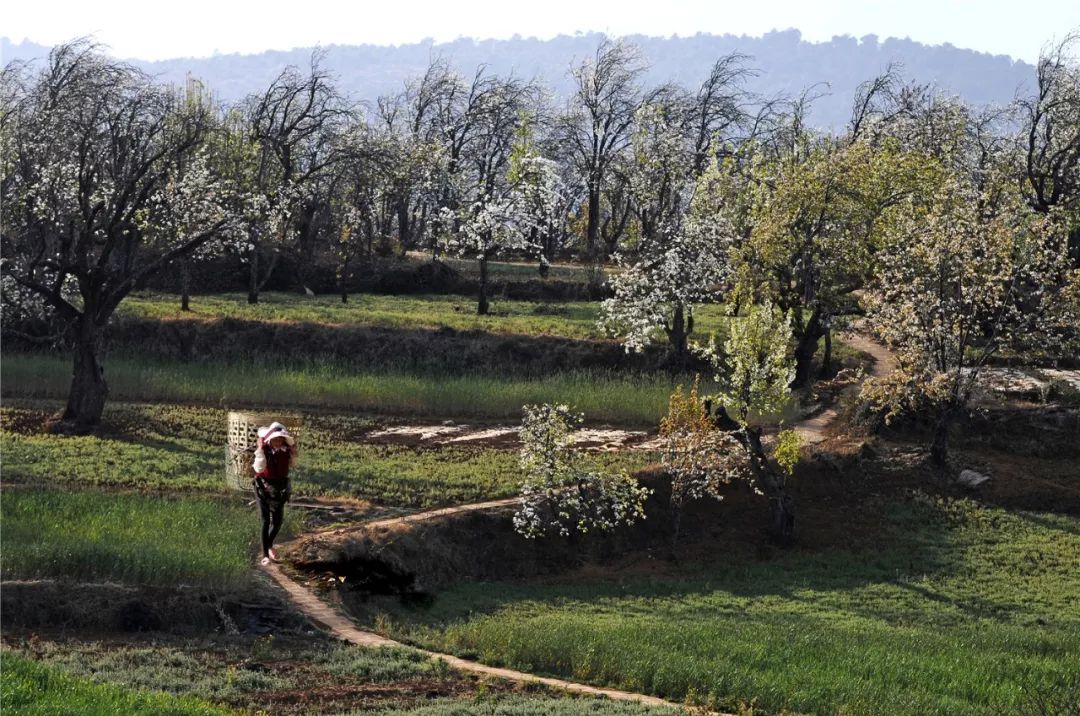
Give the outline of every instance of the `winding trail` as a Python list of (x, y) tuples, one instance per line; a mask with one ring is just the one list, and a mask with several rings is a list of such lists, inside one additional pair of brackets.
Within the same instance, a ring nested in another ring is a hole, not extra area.
[[(539, 684), (572, 693), (635, 702), (650, 706), (685, 709), (685, 706), (653, 696), (614, 689), (603, 688), (580, 683), (472, 662), (452, 655), (418, 648), (357, 627), (350, 619), (326, 603), (312, 591), (291, 577), (276, 564), (272, 563), (259, 567), (284, 590), (291, 603), (309, 619), (338, 638), (353, 644), (368, 647), (388, 646), (409, 648), (431, 657), (445, 661), (450, 667), (466, 672), (523, 683)], [(361, 523), (366, 528), (387, 528), (420, 523), (453, 515), (508, 507), (517, 503), (517, 497), (442, 508), (414, 514), (378, 519)], [(895, 368), (895, 361), (887, 349), (860, 332), (848, 332), (843, 337), (847, 345), (870, 355), (874, 360), (868, 375), (874, 377), (883, 377)], [(838, 417), (838, 409), (830, 407), (812, 418), (801, 421), (795, 427), (806, 444), (818, 444), (827, 437), (826, 428)], [(317, 533), (327, 536), (355, 529), (358, 524), (324, 531)]]
[[(843, 341), (846, 345), (869, 355), (874, 359), (868, 373), (868, 377), (881, 378), (892, 372), (897, 366), (894, 356), (883, 346), (860, 331), (852, 331), (843, 334)], [(815, 416), (799, 422), (794, 428), (805, 444), (818, 444), (827, 438), (826, 428), (838, 417), (839, 412), (835, 404)]]
[(420, 649), (358, 628), (347, 618), (331, 607), (305, 587), (285, 574), (277, 565), (272, 563), (261, 568), (285, 591), (293, 605), (312, 621), (338, 638), (359, 646), (370, 647), (403, 647), (446, 662), (450, 667), (462, 671), (522, 683), (541, 684), (555, 689), (577, 694), (598, 697), (606, 697), (614, 700), (638, 702), (645, 705), (672, 708), (685, 708), (678, 704), (655, 697), (626, 691), (596, 687), (569, 681), (475, 663), (449, 654)]

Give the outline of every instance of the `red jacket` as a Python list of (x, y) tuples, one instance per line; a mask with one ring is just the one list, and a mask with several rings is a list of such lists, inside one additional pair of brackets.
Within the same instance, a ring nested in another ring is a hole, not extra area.
[(263, 447), (266, 464), (264, 469), (255, 475), (269, 482), (283, 486), (288, 480), (288, 476), (292, 454), (291, 449), (287, 445), (277, 449), (267, 445)]

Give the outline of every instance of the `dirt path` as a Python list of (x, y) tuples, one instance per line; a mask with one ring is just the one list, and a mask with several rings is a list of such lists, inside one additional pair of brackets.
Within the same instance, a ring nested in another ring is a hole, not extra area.
[[(852, 331), (843, 334), (843, 342), (850, 347), (867, 354), (874, 359), (867, 374), (871, 377), (878, 378), (886, 376), (896, 368), (895, 358), (884, 346), (870, 338), (865, 333)], [(822, 442), (827, 436), (826, 429), (838, 416), (838, 408), (834, 405), (815, 416), (799, 422), (794, 428), (805, 444), (814, 444)]]
[[(656, 697), (613, 689), (608, 689), (507, 669), (489, 666), (465, 660), (452, 655), (416, 648), (357, 627), (347, 618), (333, 609), (309, 590), (288, 576), (275, 564), (260, 567), (285, 591), (289, 599), (304, 615), (336, 637), (356, 645), (367, 647), (403, 647), (415, 650), (430, 657), (443, 660), (451, 667), (458, 670), (516, 682), (541, 684), (556, 689), (577, 694), (636, 702), (651, 706), (678, 708), (682, 706)], [(445, 511), (436, 511), (446, 515), (462, 509), (455, 508)], [(395, 518), (400, 521), (410, 518)], [(411, 517), (422, 517), (428, 513)]]
[[(312, 621), (341, 639), (362, 646), (408, 646), (399, 642), (359, 628), (346, 617), (332, 608), (305, 586), (290, 577), (274, 563), (261, 567), (286, 593), (291, 602)], [(417, 649), (428, 656), (444, 660), (452, 667), (463, 671), (525, 683), (537, 683), (574, 693), (642, 703), (647, 705), (681, 708), (681, 706), (652, 696), (598, 687), (475, 663), (447, 654)], [(496, 440), (501, 441), (516, 440), (516, 427), (469, 427), (446, 424), (402, 426), (375, 431), (369, 435), (391, 439), (417, 440), (442, 444), (468, 442), (471, 436), (475, 441)], [(377, 519), (361, 523), (368, 529), (387, 529), (469, 512), (509, 507), (517, 503), (517, 497), (449, 507), (408, 515)], [(583, 431), (582, 442), (600, 443), (602, 449), (643, 448), (656, 438), (643, 432), (592, 429)], [(874, 362), (869, 371), (869, 376), (882, 377), (894, 369), (895, 361), (885, 348), (861, 333), (849, 333), (843, 338), (848, 345), (873, 357)], [(800, 422), (796, 427), (805, 442), (812, 444), (826, 439), (825, 429), (838, 415), (837, 408), (831, 407), (812, 418)], [(355, 524), (319, 533), (324, 536), (355, 529)]]
[[(515, 449), (520, 446), (519, 433), (519, 424), (461, 424), (448, 421), (441, 424), (399, 424), (374, 429), (362, 435), (363, 442), (373, 444), (389, 444), (416, 447), (448, 447), (452, 446)], [(656, 434), (638, 430), (630, 430), (608, 427), (591, 427), (574, 432), (574, 443), (577, 448), (589, 451), (607, 452), (622, 450), (655, 450), (660, 448)]]

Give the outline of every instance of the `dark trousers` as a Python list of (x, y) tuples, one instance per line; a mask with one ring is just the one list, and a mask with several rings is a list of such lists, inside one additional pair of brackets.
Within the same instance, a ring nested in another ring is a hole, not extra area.
[(269, 551), (282, 525), (285, 505), (285, 500), (273, 499), (260, 491), (258, 498), (261, 515), (261, 535), (263, 555), (269, 557)]

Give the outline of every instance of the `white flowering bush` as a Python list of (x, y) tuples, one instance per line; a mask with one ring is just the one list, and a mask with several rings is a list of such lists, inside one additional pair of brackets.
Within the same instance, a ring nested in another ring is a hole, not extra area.
[(538, 406), (525, 406), (521, 432), (522, 445), (520, 462), (524, 477), (521, 486), (521, 504), (513, 519), (515, 530), (531, 539), (554, 533), (564, 537), (612, 529), (620, 525), (629, 525), (645, 517), (644, 504), (650, 492), (627, 473), (609, 473), (595, 469), (582, 454), (573, 449), (573, 431), (583, 423), (583, 415), (574, 412), (566, 405), (545, 404)]
[(723, 500), (722, 488), (734, 480), (749, 480), (750, 472), (741, 445), (731, 433), (719, 429), (706, 411), (696, 379), (689, 393), (684, 393), (682, 386), (678, 386), (670, 398), (668, 413), (661, 421), (660, 432), (663, 442), (662, 462), (671, 484), (670, 502), (673, 516), (673, 544), (678, 541), (684, 505), (688, 502), (708, 497), (717, 500)]

